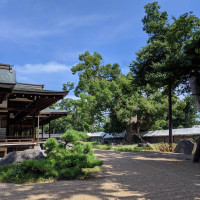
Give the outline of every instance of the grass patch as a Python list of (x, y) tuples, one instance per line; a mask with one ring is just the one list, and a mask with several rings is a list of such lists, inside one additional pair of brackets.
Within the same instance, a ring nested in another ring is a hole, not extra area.
[[(107, 150), (121, 151), (130, 152), (148, 151), (154, 151), (165, 152), (169, 152), (169, 144), (167, 143), (159, 143), (151, 144), (151, 146), (149, 147), (138, 147), (138, 145), (137, 144), (127, 145), (110, 145), (102, 144), (98, 142), (86, 142), (87, 144), (91, 144), (94, 149)], [(177, 144), (173, 143), (173, 152)]]
[(123, 151), (130, 152), (145, 151), (155, 150), (151, 147), (138, 147), (137, 144), (127, 145), (110, 145), (102, 144), (98, 142), (86, 142), (86, 144), (91, 144), (94, 149), (105, 150)]
[(145, 151), (149, 151), (154, 149), (151, 147), (139, 147), (134, 145), (130, 146), (130, 145), (126, 147), (124, 144), (124, 147), (113, 147), (113, 150), (118, 151), (132, 152)]
[(102, 166), (96, 166), (93, 168), (83, 168), (82, 171), (87, 174), (88, 174), (88, 176), (92, 174), (102, 172), (103, 170)]

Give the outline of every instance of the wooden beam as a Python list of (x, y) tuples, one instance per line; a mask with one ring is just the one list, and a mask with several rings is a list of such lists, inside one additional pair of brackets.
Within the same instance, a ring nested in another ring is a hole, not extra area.
[(34, 109), (20, 108), (15, 107), (17, 108), (12, 107), (10, 108), (0, 108), (0, 110), (6, 110), (11, 112), (14, 111), (19, 111), (28, 112), (32, 112), (33, 110)]

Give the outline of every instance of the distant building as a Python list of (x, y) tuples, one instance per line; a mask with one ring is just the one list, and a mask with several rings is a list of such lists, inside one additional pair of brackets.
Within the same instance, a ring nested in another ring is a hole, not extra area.
[(95, 133), (87, 133), (87, 134), (89, 137), (88, 141), (96, 141), (101, 143), (105, 143), (109, 144), (114, 143), (121, 143), (123, 140), (125, 136), (125, 132), (121, 133), (111, 134), (103, 132), (97, 132)]
[(122, 133), (109, 134), (107, 133), (104, 137), (104, 143), (105, 143), (112, 144), (110, 143), (118, 144), (123, 142), (124, 141), (125, 133), (126, 132), (122, 132)]
[[(4, 64), (0, 64), (0, 152), (4, 151), (4, 154), (11, 151), (29, 149), (27, 148), (32, 148), (36, 145), (39, 145), (40, 141), (37, 132), (41, 126), (43, 131), (43, 125), (50, 123), (52, 119), (53, 120), (63, 116), (67, 116), (69, 112), (65, 111), (61, 111), (49, 109), (48, 107), (62, 99), (68, 94), (68, 91), (58, 91), (46, 90), (43, 85), (23, 83), (18, 83), (16, 80), (16, 72), (12, 69), (13, 67), (12, 65)], [(49, 127), (49, 132), (48, 137), (51, 137), (52, 130)]]
[[(89, 137), (88, 141), (97, 141), (101, 143), (111, 144), (112, 143), (116, 144), (123, 143), (125, 140), (125, 136), (126, 132), (111, 134), (103, 132), (99, 132), (95, 133), (89, 133), (87, 134)], [(196, 125), (191, 128), (173, 129), (172, 131), (173, 141), (174, 143), (178, 143), (180, 139), (186, 139), (190, 138), (194, 139), (199, 136), (200, 136), (200, 126), (198, 125)], [(145, 141), (152, 143), (156, 143), (161, 142), (168, 143), (169, 139), (169, 130), (156, 130), (154, 131), (141, 132), (140, 134), (141, 136)]]
[(107, 134), (104, 132), (98, 132), (94, 133), (87, 133), (88, 137), (89, 135), (88, 141), (94, 142), (94, 141), (102, 143), (104, 143), (104, 136)]
[[(172, 130), (173, 142), (177, 144), (180, 139), (185, 139), (190, 138), (194, 139), (199, 136), (200, 136), (200, 129), (198, 126), (198, 125), (191, 128), (174, 129)], [(164, 142), (168, 142), (169, 140), (169, 130), (154, 130), (156, 131), (141, 132), (140, 134), (142, 138), (146, 141), (150, 142), (151, 143)]]

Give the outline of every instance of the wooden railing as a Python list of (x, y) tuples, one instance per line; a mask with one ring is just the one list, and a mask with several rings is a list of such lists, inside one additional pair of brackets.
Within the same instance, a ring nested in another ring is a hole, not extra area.
[(36, 141), (31, 137), (29, 136), (22, 136), (24, 137), (20, 136), (0, 136), (0, 143), (17, 143), (30, 142), (28, 143), (32, 142), (32, 143)]

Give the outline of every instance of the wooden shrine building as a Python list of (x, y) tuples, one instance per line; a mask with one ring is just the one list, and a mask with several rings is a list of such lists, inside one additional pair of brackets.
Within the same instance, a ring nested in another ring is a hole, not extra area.
[(53, 91), (44, 89), (44, 85), (29, 84), (16, 82), (16, 72), (12, 69), (13, 65), (0, 64), (0, 148), (4, 147), (7, 151), (11, 151), (17, 149), (21, 149), (30, 148), (30, 146), (34, 146), (36, 143), (36, 134), (36, 127), (42, 126), (48, 123), (52, 120), (66, 115), (69, 113), (66, 111), (58, 111), (47, 108), (63, 98), (69, 93), (65, 91)]

